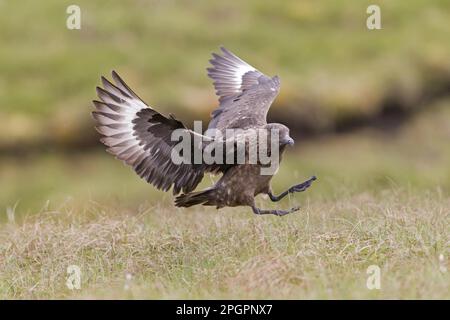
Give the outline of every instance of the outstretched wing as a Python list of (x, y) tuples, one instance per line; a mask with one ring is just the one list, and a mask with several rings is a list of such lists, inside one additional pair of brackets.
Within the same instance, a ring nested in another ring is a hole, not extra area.
[(186, 193), (194, 190), (203, 177), (204, 171), (208, 169), (203, 165), (187, 164), (188, 163), (176, 164), (171, 159), (172, 149), (179, 141), (171, 141), (172, 132), (177, 129), (182, 130), (191, 135), (195, 135), (195, 133), (185, 128), (183, 124), (172, 116), (166, 117), (156, 111), (143, 102), (126, 84), (114, 70), (112, 74), (114, 84), (102, 77), (103, 88), (97, 86), (97, 94), (101, 101), (93, 101), (96, 109), (92, 114), (96, 122), (96, 129), (102, 136), (101, 141), (108, 147), (108, 151), (127, 164), (133, 167), (138, 175), (159, 189), (166, 191), (173, 187), (173, 193), (178, 194), (181, 190)]
[(276, 76), (272, 78), (265, 75), (226, 49), (221, 46), (222, 56), (213, 52), (213, 57), (210, 61), (213, 67), (207, 69), (208, 75), (214, 82), (214, 86), (220, 102), (220, 106), (211, 113), (212, 118), (208, 128), (216, 128), (220, 130), (227, 128), (247, 128), (266, 124), (266, 116), (271, 104), (279, 92), (280, 84), (279, 78)]

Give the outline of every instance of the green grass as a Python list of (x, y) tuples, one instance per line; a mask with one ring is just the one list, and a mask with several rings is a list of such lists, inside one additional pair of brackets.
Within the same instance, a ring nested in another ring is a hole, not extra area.
[(82, 14), (82, 30), (65, 29), (66, 7), (73, 2), (52, 0), (41, 3), (1, 2), (0, 36), (3, 44), (0, 54), (0, 115), (4, 122), (0, 131), (0, 146), (39, 141), (61, 142), (90, 139), (93, 135), (86, 136), (86, 130), (92, 123), (89, 117), (90, 101), (94, 98), (100, 75), (106, 75), (116, 68), (146, 101), (164, 111), (173, 112), (190, 123), (193, 119), (206, 119), (217, 102), (205, 70), (211, 53), (223, 44), (268, 74), (279, 74), (283, 83), (281, 93), (273, 109), (273, 115), (289, 120), (294, 115), (315, 129), (332, 128), (340, 119), (377, 113), (385, 100), (393, 97), (405, 107), (414, 107), (423, 95), (448, 84), (450, 66), (448, 58), (450, 51), (449, 3), (445, 1), (378, 1), (382, 11), (382, 30), (370, 31), (365, 27), (366, 9), (372, 1), (263, 1), (257, 0), (227, 3), (220, 1), (157, 1), (107, 2), (78, 1)]

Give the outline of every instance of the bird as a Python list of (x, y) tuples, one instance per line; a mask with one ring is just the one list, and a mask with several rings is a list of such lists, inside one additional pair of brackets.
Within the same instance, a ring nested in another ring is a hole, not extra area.
[[(101, 76), (102, 86), (95, 87), (99, 100), (93, 100), (95, 109), (92, 113), (95, 123), (95, 127), (101, 136), (100, 141), (107, 147), (107, 151), (126, 164), (132, 167), (137, 174), (158, 189), (164, 191), (172, 189), (177, 207), (189, 207), (195, 205), (214, 206), (218, 209), (226, 207), (249, 206), (254, 214), (283, 216), (299, 210), (298, 206), (286, 210), (276, 209), (263, 209), (256, 206), (255, 197), (260, 194), (266, 194), (272, 202), (277, 202), (289, 194), (306, 191), (317, 178), (315, 174), (303, 182), (294, 185), (278, 195), (273, 194), (270, 182), (275, 173), (261, 175), (261, 169), (268, 166), (259, 162), (249, 163), (247, 155), (242, 163), (224, 163), (220, 161), (213, 163), (187, 161), (175, 164), (172, 158), (174, 148), (181, 141), (172, 139), (172, 134), (177, 131), (193, 138), (201, 138), (201, 143), (190, 147), (195, 151), (203, 151), (208, 146), (230, 140), (213, 138), (189, 129), (172, 114), (165, 116), (144, 102), (125, 82), (116, 71), (112, 71), (112, 82)], [(270, 77), (264, 74), (222, 46), (219, 53), (213, 53), (207, 73), (213, 82), (219, 105), (211, 114), (208, 130), (215, 130), (223, 133), (228, 130), (242, 130), (241, 138), (252, 130), (277, 130), (278, 136), (274, 146), (278, 147), (279, 157), (274, 165), (277, 171), (286, 147), (294, 144), (294, 140), (289, 134), (289, 128), (279, 123), (267, 123), (266, 117), (270, 107), (280, 91), (280, 80), (278, 76)], [(207, 173), (222, 175), (215, 184), (201, 191), (194, 191)], [(231, 138), (235, 147), (239, 134)], [(232, 158), (236, 160), (236, 150), (231, 149)]]

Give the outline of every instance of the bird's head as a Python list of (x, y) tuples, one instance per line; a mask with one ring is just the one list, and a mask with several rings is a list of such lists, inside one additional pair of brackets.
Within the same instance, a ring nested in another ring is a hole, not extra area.
[(289, 128), (282, 124), (276, 123), (272, 123), (267, 125), (267, 129), (270, 131), (271, 130), (277, 130), (278, 132), (279, 142), (280, 146), (284, 146), (289, 145), (291, 146), (294, 145), (294, 140), (289, 134)]

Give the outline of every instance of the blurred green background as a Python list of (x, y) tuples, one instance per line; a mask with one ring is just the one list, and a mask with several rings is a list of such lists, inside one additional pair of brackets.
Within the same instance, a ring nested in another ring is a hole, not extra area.
[[(277, 191), (315, 173), (321, 179), (304, 197), (327, 200), (348, 193), (376, 192), (394, 186), (413, 190), (438, 189), (448, 195), (450, 186), (450, 2), (445, 0), (335, 1), (151, 1), (24, 1), (0, 0), (0, 210), (4, 212), (14, 209), (22, 215), (72, 202), (82, 206), (92, 201), (133, 208), (144, 204), (171, 203), (173, 196), (157, 191), (139, 179), (132, 171), (106, 153), (98, 140), (90, 114), (100, 76), (116, 70), (147, 103), (164, 112), (172, 112), (189, 126), (196, 119), (208, 120), (210, 111), (218, 105), (212, 85), (206, 74), (210, 54), (223, 45), (266, 74), (281, 76), (282, 89), (269, 114), (269, 120), (282, 122), (291, 127), (298, 146), (285, 157), (285, 164), (274, 181)], [(366, 29), (367, 7), (376, 2), (381, 8), (382, 31)], [(81, 7), (81, 30), (66, 29), (67, 7), (75, 3)]]

